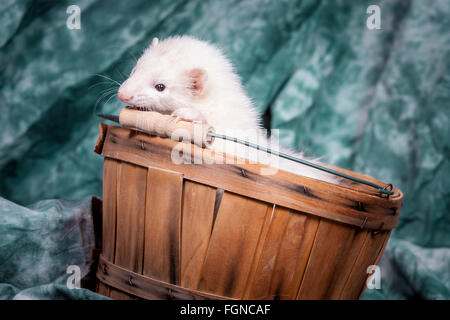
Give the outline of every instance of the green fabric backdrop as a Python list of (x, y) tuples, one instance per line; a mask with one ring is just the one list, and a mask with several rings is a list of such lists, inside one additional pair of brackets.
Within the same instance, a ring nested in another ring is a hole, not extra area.
[[(450, 1), (270, 1), (258, 0), (236, 1), (165, 0), (157, 1), (84, 0), (68, 1), (43, 1), (5, 0), (0, 3), (0, 197), (0, 229), (0, 287), (0, 298), (23, 297), (19, 293), (25, 290), (27, 297), (54, 298), (88, 298), (62, 288), (57, 279), (66, 272), (67, 259), (85, 263), (82, 251), (60, 256), (51, 254), (55, 248), (65, 251), (70, 242), (44, 241), (40, 249), (49, 253), (47, 260), (42, 261), (27, 253), (35, 252), (29, 244), (18, 248), (11, 239), (19, 237), (37, 241), (23, 225), (37, 223), (34, 209), (23, 207), (44, 199), (84, 199), (90, 195), (101, 195), (102, 175), (102, 159), (92, 151), (98, 134), (96, 112), (116, 113), (123, 106), (115, 96), (102, 95), (115, 87), (114, 83), (96, 74), (123, 81), (131, 69), (135, 60), (153, 37), (187, 34), (209, 40), (221, 47), (233, 62), (255, 104), (270, 120), (270, 127), (281, 129), (281, 142), (287, 146), (304, 149), (309, 156), (321, 156), (323, 161), (370, 175), (393, 184), (403, 190), (405, 197), (399, 226), (394, 232), (381, 263), (382, 290), (366, 290), (365, 299), (400, 299), (409, 298), (450, 299), (450, 184), (449, 180), (450, 24)], [(51, 264), (57, 261), (52, 279), (30, 277), (26, 282), (19, 282), (14, 274), (31, 264)], [(367, 7), (373, 3), (381, 7), (381, 30), (370, 30), (366, 27)], [(68, 30), (66, 8), (73, 3), (81, 7), (81, 30)], [(60, 214), (74, 216), (73, 205), (57, 207)], [(16, 255), (16, 264), (8, 263), (14, 250), (23, 250), (24, 255)], [(49, 213), (44, 205), (36, 212)], [(69, 222), (61, 220), (61, 231)], [(75, 229), (81, 234), (87, 230)]]

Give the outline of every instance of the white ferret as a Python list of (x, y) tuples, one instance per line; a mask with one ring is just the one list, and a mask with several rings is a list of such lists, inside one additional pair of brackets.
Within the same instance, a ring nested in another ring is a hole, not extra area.
[[(261, 117), (244, 90), (239, 77), (235, 72), (232, 65), (219, 49), (209, 43), (187, 36), (168, 38), (160, 42), (156, 37), (137, 62), (129, 77), (119, 88), (118, 95), (121, 100), (142, 110), (150, 110), (173, 115), (185, 120), (206, 122), (213, 127), (217, 133), (237, 136), (240, 132), (246, 134), (246, 140), (265, 146), (273, 147), (261, 132)], [(277, 159), (277, 166), (283, 170), (309, 177), (336, 183), (340, 180), (328, 173), (285, 159)], [(255, 159), (261, 151), (249, 151), (248, 147), (244, 147), (233, 142), (216, 139), (212, 146), (214, 150), (230, 153), (246, 158)], [(278, 147), (277, 151), (288, 153), (302, 158), (302, 156)]]

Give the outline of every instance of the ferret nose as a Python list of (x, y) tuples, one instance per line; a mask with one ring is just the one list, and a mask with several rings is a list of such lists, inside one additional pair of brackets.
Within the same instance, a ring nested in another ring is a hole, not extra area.
[(134, 97), (129, 95), (122, 93), (124, 92), (119, 91), (118, 94), (119, 99), (124, 102), (128, 102)]

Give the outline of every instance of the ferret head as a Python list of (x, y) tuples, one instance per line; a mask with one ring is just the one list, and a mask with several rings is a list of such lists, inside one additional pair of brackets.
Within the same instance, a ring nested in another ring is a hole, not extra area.
[(129, 104), (148, 110), (153, 110), (163, 113), (170, 113), (179, 108), (195, 108), (208, 100), (209, 94), (217, 83), (225, 79), (218, 79), (215, 75), (220, 74), (221, 78), (232, 77), (232, 81), (236, 81), (231, 65), (225, 57), (214, 47), (205, 42), (190, 37), (184, 36), (170, 38), (160, 41), (155, 37), (151, 44), (144, 52), (131, 72), (130, 76), (119, 88), (118, 95), (121, 100)]

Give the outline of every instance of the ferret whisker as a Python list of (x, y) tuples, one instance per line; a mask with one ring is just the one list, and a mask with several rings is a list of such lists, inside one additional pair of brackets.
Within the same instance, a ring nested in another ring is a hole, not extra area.
[(97, 107), (101, 101), (102, 100), (110, 95), (109, 99), (115, 95), (115, 90), (111, 89), (101, 95), (97, 100), (95, 105), (94, 108), (94, 113), (96, 112), (97, 108)]
[(134, 61), (136, 65), (138, 61), (138, 60), (134, 54), (133, 53), (129, 53), (129, 54)]
[(118, 69), (117, 70), (122, 77), (122, 78), (126, 80), (127, 77)]
[(111, 78), (104, 75), (98, 74), (94, 74), (97, 76), (104, 78), (113, 82), (120, 86), (122, 84), (117, 81)]
[(109, 94), (110, 93), (104, 93), (106, 94), (102, 94), (97, 100), (94, 106), (94, 112), (96, 111), (97, 107), (97, 106), (101, 100)]
[(97, 103), (103, 99), (111, 94), (112, 94), (116, 91), (112, 89), (108, 89), (110, 90), (106, 90), (102, 92), (99, 96), (99, 97), (96, 102)]
[(108, 103), (111, 99), (111, 98), (115, 97), (115, 94), (112, 94), (107, 100), (104, 104), (104, 105), (108, 104)]
[[(101, 82), (94, 84), (88, 88), (88, 90), (92, 89), (92, 88), (97, 86), (100, 85), (104, 85), (111, 84), (111, 82), (109, 81), (104, 81), (102, 82)], [(112, 85), (117, 86), (117, 88), (120, 87), (115, 84)]]
[[(93, 112), (95, 115), (97, 112), (98, 106), (100, 106), (100, 102), (102, 101), (99, 101), (95, 104)], [(103, 108), (104, 103), (102, 106)]]
[(108, 92), (117, 91), (118, 88), (117, 87), (113, 87), (111, 88), (107, 88), (99, 92), (101, 93), (98, 94), (104, 94), (102, 93)]
[(119, 100), (118, 98), (117, 101), (115, 105), (115, 108), (118, 109), (121, 102), (120, 98)]

